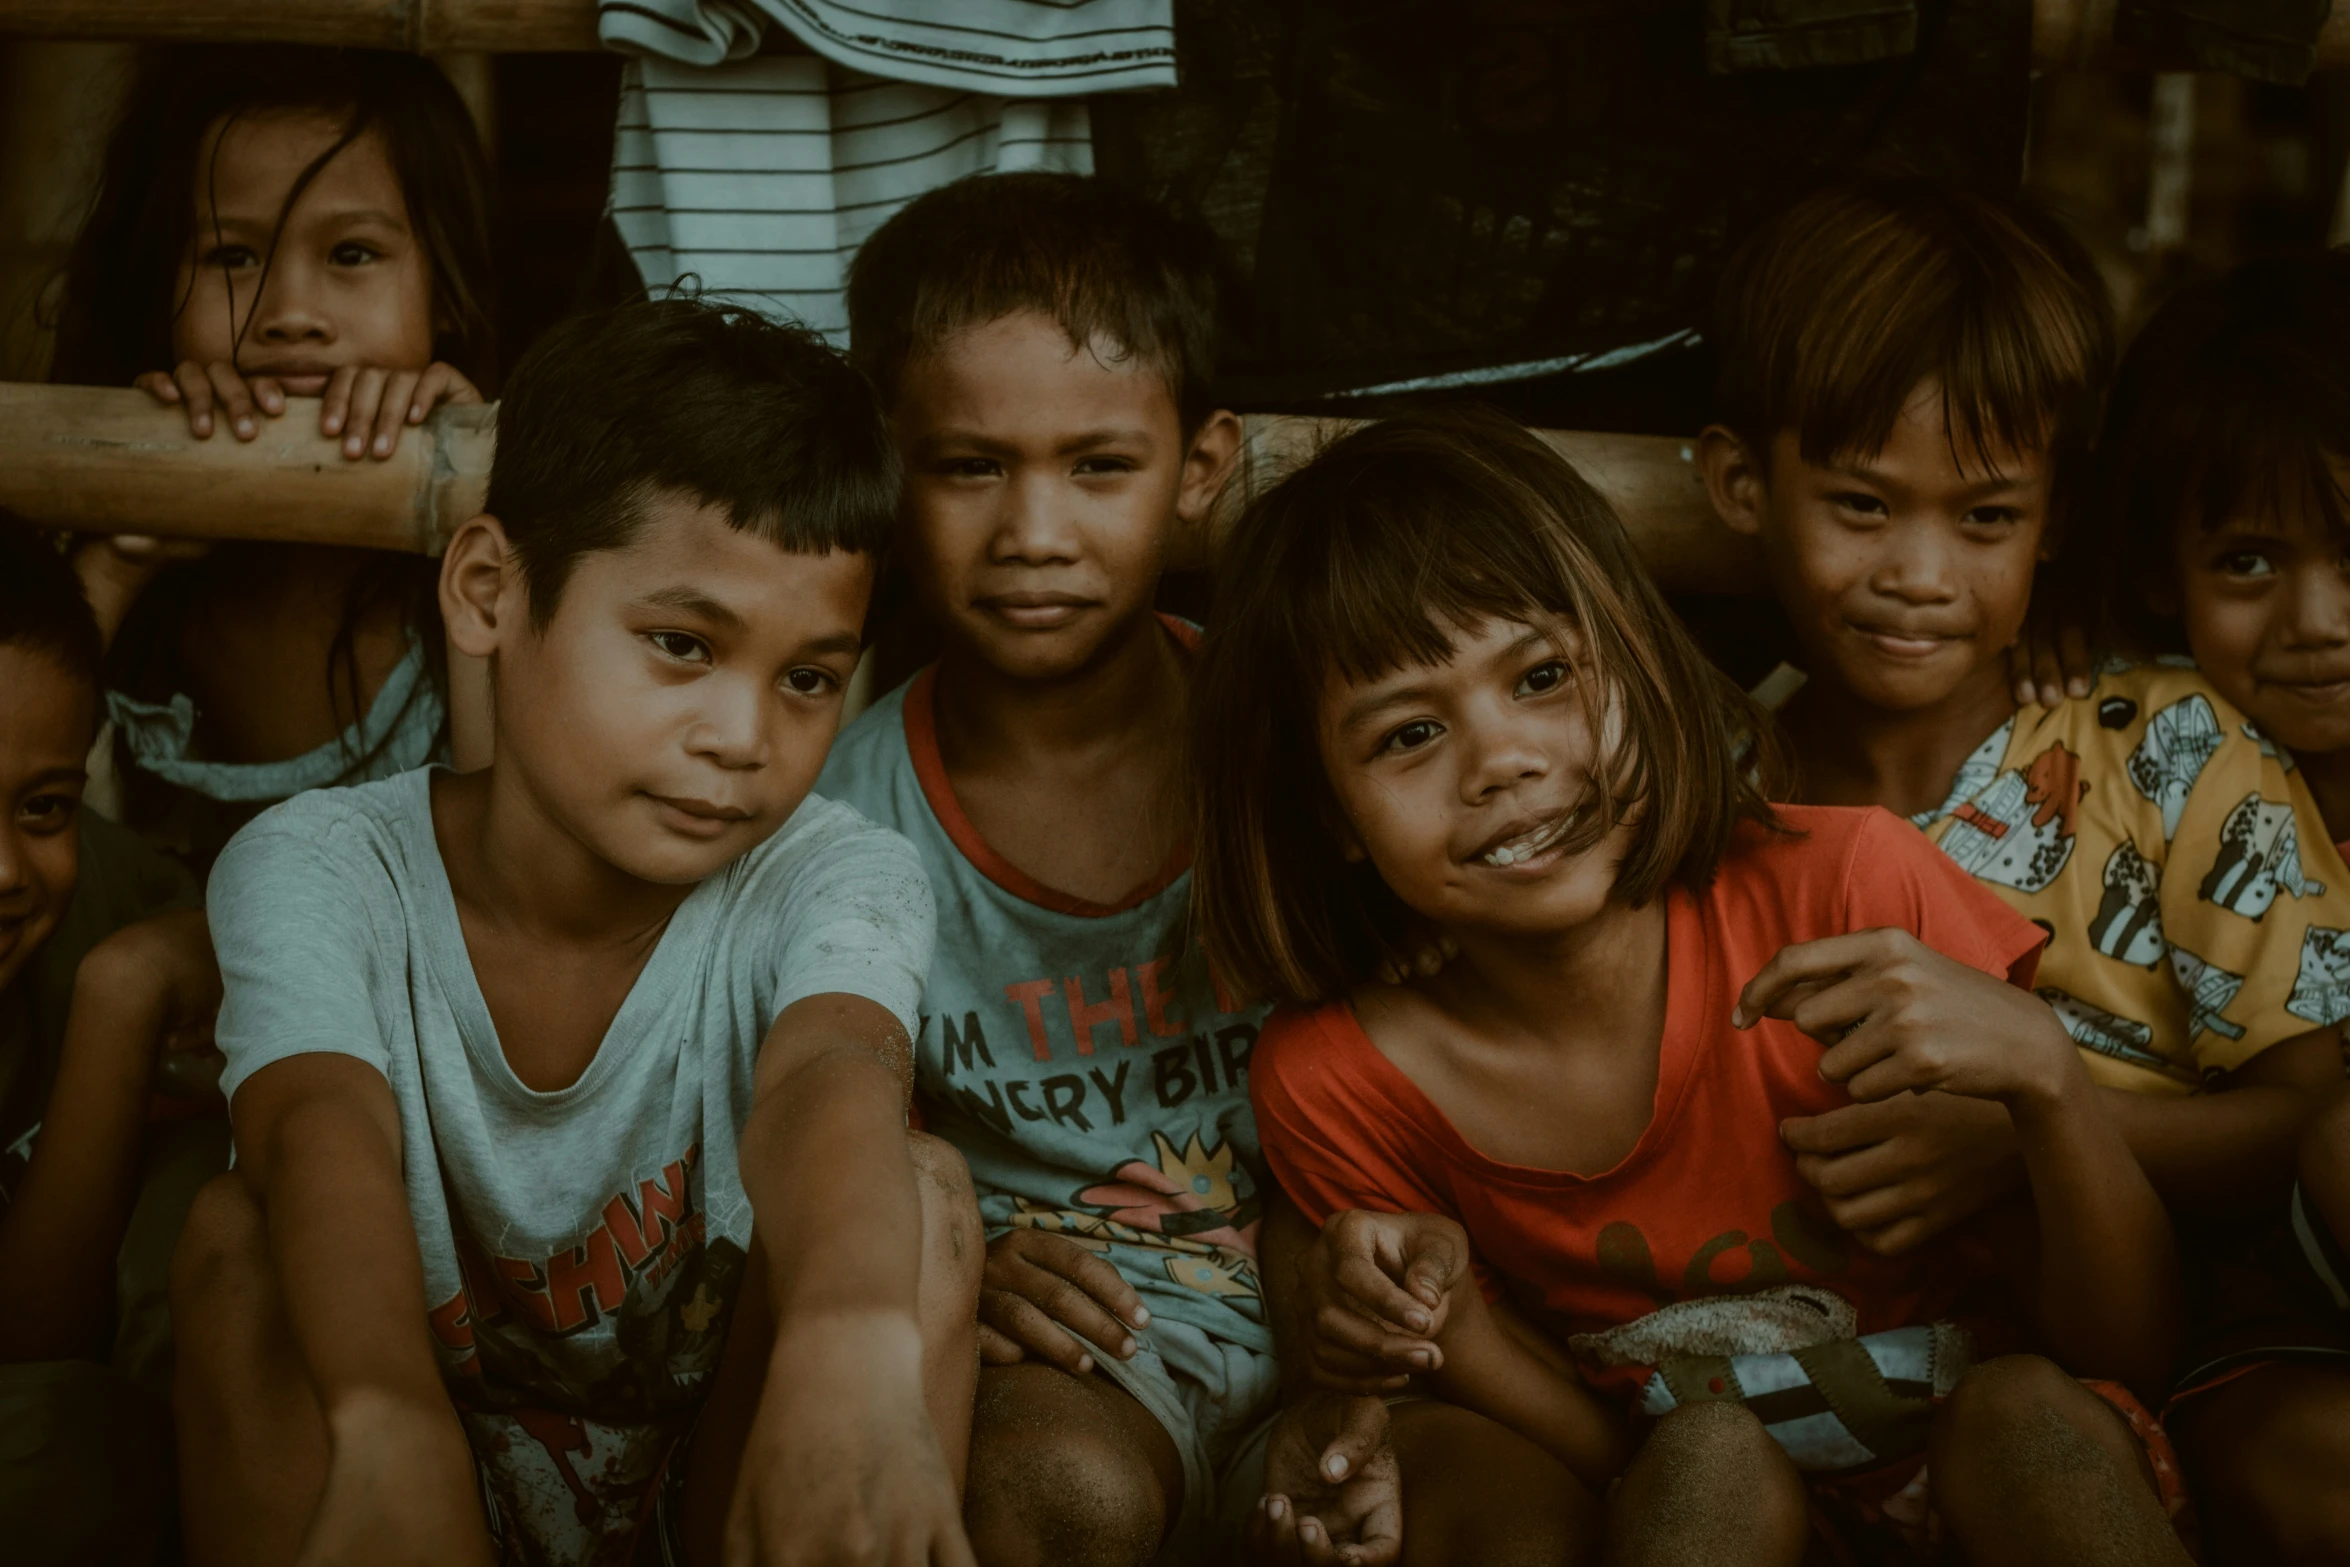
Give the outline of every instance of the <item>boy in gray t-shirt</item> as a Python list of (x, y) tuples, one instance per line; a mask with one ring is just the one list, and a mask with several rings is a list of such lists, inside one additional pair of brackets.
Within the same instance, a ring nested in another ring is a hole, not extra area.
[(904, 570), (942, 645), (939, 661), (859, 718), (828, 760), (820, 787), (912, 840), (930, 876), (940, 918), (916, 1048), (917, 1097), (927, 1125), (967, 1158), (989, 1238), (967, 1517), (980, 1563), (1237, 1559), (1238, 1525), (1257, 1499), (1277, 1378), (1256, 1253), (1268, 1185), (1248, 1096), (1248, 1058), (1265, 1010), (1226, 995), (1182, 930), (1191, 883), (1182, 733), (1197, 629), (1153, 612), (1162, 568), (1181, 531), (1200, 527), (1239, 445), (1240, 421), (1207, 399), (1215, 316), (1212, 274), (1194, 238), (1145, 200), (1089, 178), (1020, 173), (973, 178), (925, 195), (877, 231), (855, 260), (849, 293), (854, 351), (883, 391), (906, 464)]
[(958, 1157), (904, 1127), (911, 1040), (934, 931), (931, 898), (910, 845), (810, 790), (836, 728), (896, 490), (887, 432), (865, 385), (818, 339), (741, 312), (673, 299), (561, 325), (519, 368), (502, 406), (488, 509), (456, 534), (440, 583), (451, 643), (494, 671), (493, 764), (467, 776), (436, 769), (299, 797), (259, 817), (221, 856), (210, 891), (238, 1168), (201, 1197), (178, 1262), (183, 1492), (193, 1558), (560, 1564), (828, 1559), (872, 1546), (893, 1563), (960, 1560), (959, 1489), (976, 1361), (977, 1213)]

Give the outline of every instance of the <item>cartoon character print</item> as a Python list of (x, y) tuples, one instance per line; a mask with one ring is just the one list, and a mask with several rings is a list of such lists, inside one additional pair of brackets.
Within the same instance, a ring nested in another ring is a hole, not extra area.
[(1952, 788), (1942, 805), (1911, 817), (1912, 824), (1923, 830), (1929, 829), (1942, 817), (1953, 814), (1961, 804), (1974, 798), (1997, 777), (2014, 729), (2015, 720), (2011, 718), (1979, 745), (1960, 765), (1954, 777)]
[(2176, 1064), (2152, 1051), (2153, 1032), (2150, 1025), (2112, 1013), (2055, 987), (2040, 987), (2035, 993), (2048, 1004), (2077, 1046), (2114, 1059), (2176, 1077), (2183, 1076)]
[(2088, 936), (2097, 950), (2109, 958), (2147, 968), (2152, 968), (2165, 952), (2159, 905), (2162, 870), (2140, 854), (2133, 843), (2124, 839), (2109, 856), (2103, 871), (2103, 893), (2097, 913), (2088, 926)]
[(2265, 759), (2275, 762), (2281, 770), (2288, 772), (2294, 770), (2296, 763), (2290, 751), (2278, 745), (2251, 722), (2247, 720), (2241, 727), (2245, 737), (2253, 742)]
[(2161, 808), (2165, 843), (2173, 838), (2186, 803), (2205, 766), (2221, 746), (2224, 732), (2208, 699), (2197, 693), (2163, 708), (2149, 720), (2140, 742), (2126, 763), (2126, 772), (2141, 794)]
[(2273, 904), (2280, 889), (2297, 897), (2322, 896), (2325, 884), (2306, 876), (2299, 851), (2295, 812), (2291, 804), (2266, 802), (2256, 791), (2239, 802), (2223, 823), (2217, 855), (2199, 890), (2204, 900), (2257, 922)]
[(1180, 1152), (1161, 1132), (1152, 1132), (1156, 1163), (1131, 1159), (1117, 1168), (1112, 1182), (1079, 1192), (1077, 1202), (1110, 1210), (1109, 1219), (1136, 1229), (1209, 1242), (1254, 1256), (1258, 1203), (1242, 1196), (1234, 1179), (1235, 1151), (1228, 1142), (1207, 1150), (1196, 1130)]
[(1075, 1193), (1071, 1208), (1057, 1209), (1017, 1198), (1009, 1221), (1013, 1227), (1053, 1230), (1096, 1252), (1117, 1244), (1170, 1253), (1161, 1260), (1170, 1281), (1203, 1294), (1255, 1301), (1262, 1297), (1255, 1252), (1262, 1205), (1244, 1187), (1230, 1143), (1207, 1146), (1196, 1131), (1180, 1150), (1161, 1132), (1152, 1132), (1154, 1160), (1132, 1159), (1118, 1166), (1110, 1180)]
[(2183, 947), (2173, 946), (2169, 952), (2173, 971), (2189, 999), (2189, 1015), (2186, 1036), (2190, 1045), (2207, 1030), (2233, 1040), (2241, 1040), (2246, 1032), (2244, 1026), (2225, 1019), (2223, 1013), (2242, 988), (2245, 976), (2222, 969)]
[(2074, 847), (2076, 812), (2089, 787), (2080, 778), (2080, 757), (2060, 743), (2051, 745), (2022, 768), (2000, 773), (1985, 787), (1954, 810), (1939, 846), (1954, 862), (1977, 878), (2030, 893), (2046, 889), (2063, 870)]
[(2350, 1017), (2350, 930), (2311, 926), (2304, 934), (2295, 984), (2286, 1005), (2287, 1012), (2316, 1026), (2329, 1026)]

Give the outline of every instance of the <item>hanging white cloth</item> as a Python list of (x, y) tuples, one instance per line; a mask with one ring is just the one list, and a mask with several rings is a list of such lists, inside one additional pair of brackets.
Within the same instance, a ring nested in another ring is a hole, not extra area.
[(720, 292), (846, 341), (845, 268), (866, 236), (915, 196), (970, 173), (1040, 168), (1090, 174), (1093, 156), (1083, 99), (1017, 100), (877, 78), (810, 55), (756, 56), (703, 68), (648, 54), (624, 67), (610, 204), (611, 215), (645, 282), (655, 290), (691, 276), (705, 292)]
[(753, 52), (769, 20), (781, 23), (810, 48), (839, 64), (903, 81), (1010, 96), (1059, 96), (1176, 85), (1172, 0), (856, 0), (601, 0), (600, 34), (607, 47), (709, 66)]

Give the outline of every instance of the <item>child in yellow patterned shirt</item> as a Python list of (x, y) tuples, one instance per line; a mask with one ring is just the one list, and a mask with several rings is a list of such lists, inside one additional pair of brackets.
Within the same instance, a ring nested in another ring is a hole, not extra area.
[[(2036, 571), (2080, 490), (2112, 350), (2110, 307), (2092, 262), (2060, 224), (2028, 207), (1915, 179), (1827, 189), (1768, 225), (1735, 260), (1721, 292), (1722, 422), (1704, 432), (1699, 460), (1717, 511), (1731, 528), (1757, 536), (1810, 680), (1781, 712), (1807, 803), (1881, 805), (1910, 816), (1955, 860), (2050, 932), (2037, 983), (2104, 1085), (2108, 1110), (2187, 1233), (2190, 1276), (2213, 1271), (2197, 1237), (2260, 1228), (2284, 1203), (2297, 1142), (2342, 1068), (2336, 1026), (2350, 1010), (2350, 885), (2302, 773), (2218, 686), (2188, 666), (2105, 664), (2086, 695), (2018, 705), (2006, 660), (2024, 625)], [(1998, 1115), (1934, 1094), (1791, 1121), (1781, 1131), (1837, 1221), (1877, 1250), (1903, 1251), (2017, 1187), (2012, 1128)], [(2211, 1306), (2194, 1326), (2200, 1358), (2224, 1373), (2305, 1332)], [(2284, 1439), (2273, 1411), (2256, 1405), (2238, 1432), (2247, 1443)]]
[[(2249, 718), (2242, 726), (2300, 783), (2297, 854), (2302, 879), (2350, 880), (2328, 845), (2350, 838), (2350, 471), (2350, 253), (2258, 261), (2171, 297), (2142, 331), (2123, 363), (2100, 445), (2101, 484), (2070, 575), (2095, 584), (2106, 643), (2191, 655), (2200, 676)], [(2220, 1253), (2198, 1282), (2210, 1328), (2192, 1338), (2184, 1389), (2166, 1417), (2193, 1472), (2214, 1551), (2261, 1562), (2350, 1560), (2350, 1336), (2340, 1315), (2350, 1302), (2340, 1237), (2350, 1236), (2350, 1099), (2337, 1082), (2333, 1105), (2304, 1134), (2297, 1189)], [(2261, 968), (2245, 984), (2273, 997), (2304, 1022), (2339, 1017), (2350, 982), (2350, 934), (2331, 916), (2303, 920), (2299, 964)], [(2292, 899), (2295, 916), (2310, 914), (2311, 897)]]

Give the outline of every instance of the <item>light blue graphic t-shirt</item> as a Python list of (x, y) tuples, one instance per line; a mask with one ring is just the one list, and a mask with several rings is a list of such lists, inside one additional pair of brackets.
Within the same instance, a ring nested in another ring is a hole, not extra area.
[(1190, 889), (1186, 862), (1119, 907), (1096, 905), (1041, 886), (986, 845), (956, 801), (937, 748), (931, 668), (866, 711), (837, 741), (817, 788), (913, 841), (933, 886), (938, 929), (917, 1038), (917, 1096), (927, 1129), (951, 1142), (970, 1163), (990, 1239), (1021, 1226), (1051, 1229), (1109, 1257), (1154, 1314), (1258, 1353), (1270, 1353), (1255, 1254), (1266, 1178), (1248, 1094), (1248, 1063), (1266, 1008), (1238, 1005), (1221, 994), (1196, 946), (1186, 948), (1178, 936)]

